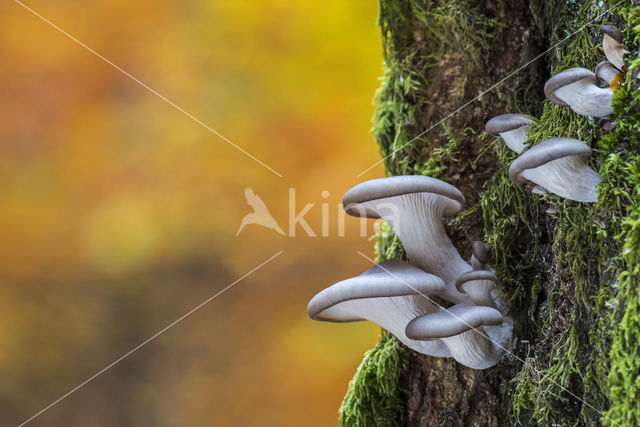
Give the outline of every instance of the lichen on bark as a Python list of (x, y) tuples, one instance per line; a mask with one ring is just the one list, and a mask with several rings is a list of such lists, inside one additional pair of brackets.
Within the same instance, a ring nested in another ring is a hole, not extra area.
[[(545, 101), (541, 88), (549, 76), (572, 66), (592, 69), (603, 58), (598, 27), (605, 23), (618, 25), (624, 32), (626, 49), (636, 58), (640, 41), (640, 2), (636, 0), (594, 1), (380, 0), (380, 20), (384, 58), (384, 78), (378, 93), (373, 132), (389, 175), (420, 174), (437, 177), (456, 185), (465, 195), (469, 209), (448, 224), (451, 237), (463, 256), (468, 257), (471, 240), (481, 238), (494, 247), (493, 265), (511, 305), (518, 345), (496, 368), (477, 372), (450, 361), (418, 355), (387, 335), (369, 352), (351, 383), (341, 409), (341, 425), (549, 425), (640, 425), (640, 184), (640, 96), (630, 89), (630, 77), (614, 98), (616, 129), (605, 132), (599, 122)], [(509, 182), (506, 169), (516, 156), (500, 140), (482, 133), (485, 121), (505, 112), (522, 112), (540, 118), (529, 139), (533, 145), (556, 135), (577, 138), (594, 147), (592, 166), (602, 174), (598, 204), (579, 204), (551, 195), (535, 196)], [(376, 243), (378, 259), (405, 258), (398, 238), (385, 232)]]

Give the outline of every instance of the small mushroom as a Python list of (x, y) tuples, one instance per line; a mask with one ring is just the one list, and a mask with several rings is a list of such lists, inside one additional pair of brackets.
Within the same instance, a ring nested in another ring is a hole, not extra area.
[(509, 168), (509, 176), (512, 182), (519, 184), (530, 182), (543, 188), (549, 192), (571, 200), (582, 202), (597, 202), (597, 196), (596, 186), (601, 180), (601, 176), (587, 165), (586, 160), (591, 154), (591, 148), (582, 142), (572, 138), (553, 138), (544, 141), (528, 150), (516, 159)]
[(413, 175), (411, 176), (397, 176), (370, 180), (357, 185), (348, 191), (343, 198), (344, 209), (349, 215), (370, 218), (382, 218), (388, 222), (399, 237), (411, 262), (418, 267), (443, 279), (448, 287), (443, 297), (452, 303), (469, 302), (468, 297), (455, 290), (455, 281), (462, 273), (471, 270), (471, 266), (463, 260), (449, 238), (443, 225), (442, 217), (455, 215), (464, 205), (464, 197), (454, 186), (430, 177)]
[(552, 102), (562, 106), (569, 106), (574, 112), (585, 116), (602, 117), (612, 113), (613, 109), (611, 103), (614, 92), (609, 88), (601, 88), (597, 85), (597, 81), (594, 73), (589, 70), (582, 68), (571, 68), (553, 76), (546, 83), (544, 87), (544, 92), (547, 98)]
[(333, 322), (350, 322), (368, 320), (375, 323), (394, 334), (399, 340), (409, 347), (423, 354), (441, 357), (449, 357), (450, 353), (444, 343), (436, 341), (428, 342), (411, 340), (405, 334), (405, 328), (408, 322), (417, 317), (429, 313), (436, 313), (440, 308), (428, 297), (439, 294), (445, 290), (445, 283), (439, 278), (401, 260), (387, 260), (375, 266), (356, 277), (339, 282), (323, 290), (312, 298), (308, 306), (308, 314), (312, 319)]
[(472, 250), (471, 265), (474, 270), (489, 270), (488, 265), (491, 252), (491, 246), (486, 243), (482, 241), (477, 240), (472, 242)]
[(503, 139), (508, 147), (519, 154), (529, 145), (526, 142), (528, 138), (528, 132), (533, 122), (530, 117), (522, 114), (505, 114), (493, 118), (488, 121), (485, 126), (485, 132), (492, 134), (499, 134)]
[(491, 295), (493, 290), (497, 290), (496, 286), (499, 280), (493, 272), (485, 270), (475, 270), (463, 274), (456, 280), (456, 288), (461, 292), (469, 295), (474, 304), (478, 306), (488, 306), (500, 310)]
[(621, 87), (624, 81), (624, 73), (620, 72), (611, 62), (607, 61), (603, 61), (598, 64), (594, 72), (597, 78), (601, 80), (607, 84), (611, 90), (616, 91)]
[(605, 25), (600, 28), (600, 31), (603, 35), (603, 48), (606, 58), (619, 70), (623, 71), (625, 66), (624, 61), (624, 56), (630, 52), (623, 49), (623, 37), (621, 32), (617, 27), (610, 25)]
[(511, 339), (512, 323), (503, 317), (499, 311), (491, 307), (466, 304), (458, 304), (450, 308), (431, 314), (424, 315), (413, 320), (406, 326), (406, 335), (410, 338), (416, 340), (426, 340), (441, 339), (448, 348), (452, 357), (460, 363), (474, 369), (485, 369), (497, 364), (504, 352), (509, 350), (511, 346)]

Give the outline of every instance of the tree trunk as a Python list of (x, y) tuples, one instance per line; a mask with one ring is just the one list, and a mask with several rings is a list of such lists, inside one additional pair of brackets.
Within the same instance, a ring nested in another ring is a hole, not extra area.
[[(367, 353), (350, 386), (340, 411), (341, 426), (395, 425), (426, 426), (439, 425), (640, 425), (640, 286), (640, 154), (640, 97), (630, 87), (632, 74), (614, 98), (616, 128), (607, 132), (600, 123), (544, 100), (543, 85), (551, 75), (570, 67), (594, 68), (603, 57), (599, 27), (604, 24), (616, 24), (625, 34), (625, 47), (636, 59), (640, 37), (640, 1), (488, 0), (380, 0), (380, 23), (386, 71), (377, 98), (374, 131), (388, 175), (422, 174), (438, 178), (457, 186), (467, 199), (466, 210), (448, 223), (449, 234), (463, 257), (469, 259), (471, 240), (484, 240), (493, 247), (492, 265), (509, 302), (517, 341), (512, 353), (493, 368), (478, 372), (449, 359), (424, 356), (406, 348), (385, 332), (379, 344)], [(559, 135), (583, 140), (595, 150), (590, 163), (602, 176), (597, 204), (571, 202), (554, 195), (534, 195), (508, 181), (507, 167), (518, 156), (505, 147), (501, 139), (484, 134), (484, 123), (494, 116), (511, 112), (525, 113), (540, 119), (529, 136), (531, 145)], [(379, 238), (377, 249), (380, 259), (405, 257), (397, 237)]]

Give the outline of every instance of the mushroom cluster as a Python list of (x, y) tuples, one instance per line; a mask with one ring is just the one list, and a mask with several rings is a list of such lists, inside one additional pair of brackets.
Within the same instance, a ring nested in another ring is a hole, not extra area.
[(484, 369), (495, 365), (511, 346), (512, 320), (506, 316), (507, 306), (497, 288), (497, 279), (489, 267), (490, 247), (482, 242), (474, 242), (471, 265), (462, 258), (448, 236), (442, 219), (460, 212), (465, 198), (454, 186), (428, 176), (396, 176), (371, 180), (355, 186), (344, 195), (343, 204), (345, 211), (352, 216), (383, 219), (389, 223), (402, 242), (410, 262), (395, 260), (384, 261), (356, 277), (336, 283), (314, 296), (308, 306), (308, 314), (312, 319), (336, 322), (371, 321), (391, 332), (405, 345), (420, 353), (440, 357), (450, 357), (471, 368)]
[[(602, 44), (604, 53), (607, 60), (600, 63), (593, 72), (584, 68), (570, 68), (555, 75), (546, 82), (544, 89), (545, 96), (552, 102), (561, 106), (567, 106), (580, 115), (595, 117), (603, 117), (613, 113), (613, 108), (611, 102), (614, 94), (622, 84), (627, 70), (624, 61), (624, 56), (630, 52), (623, 49), (623, 37), (621, 32), (616, 26), (604, 25), (599, 29), (603, 37)], [(599, 82), (605, 83), (607, 87), (600, 87)]]
[(551, 138), (527, 150), (527, 134), (534, 121), (527, 116), (518, 114), (508, 114), (495, 117), (488, 121), (485, 127), (487, 133), (498, 134), (502, 137), (508, 147), (520, 155), (511, 165), (509, 169), (509, 177), (514, 184), (527, 184), (527, 188), (532, 192), (541, 194), (546, 191), (574, 201), (585, 202), (597, 202), (597, 196), (596, 186), (601, 180), (601, 176), (587, 165), (587, 161), (592, 151), (590, 147), (583, 142), (570, 138)]
[[(506, 114), (492, 118), (486, 123), (485, 132), (500, 135), (508, 147), (520, 155), (509, 167), (509, 177), (514, 184), (525, 184), (531, 192), (541, 194), (546, 191), (574, 201), (583, 202), (597, 202), (596, 188), (602, 177), (586, 163), (592, 152), (591, 148), (579, 140), (564, 137), (550, 138), (527, 150), (528, 144), (528, 132), (535, 122), (529, 117), (521, 114)], [(571, 68), (554, 75), (545, 83), (544, 90), (546, 97), (553, 103), (571, 108), (575, 113), (586, 116), (603, 117), (613, 113), (611, 101), (615, 92), (621, 85), (624, 80), (626, 71), (624, 56), (629, 53), (623, 47), (623, 37), (619, 29), (610, 25), (604, 25), (600, 30), (603, 36), (603, 48), (607, 61), (600, 62), (593, 72), (583, 68)], [(610, 130), (616, 123), (612, 120), (603, 122), (605, 129)], [(633, 69), (632, 78), (638, 79), (638, 69)], [(640, 80), (631, 87), (640, 87)], [(600, 82), (604, 83), (607, 87), (601, 87)]]

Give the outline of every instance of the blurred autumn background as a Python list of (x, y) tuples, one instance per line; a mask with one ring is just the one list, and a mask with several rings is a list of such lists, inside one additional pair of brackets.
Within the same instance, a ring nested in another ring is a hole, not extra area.
[[(302, 2), (278, 0), (124, 1), (28, 0), (28, 6), (284, 175), (276, 176), (13, 1), (0, 3), (0, 112), (0, 425), (18, 425), (208, 298), (282, 250), (281, 255), (32, 421), (41, 426), (174, 426), (197, 425), (236, 426), (335, 426), (338, 407), (364, 351), (375, 344), (379, 330), (371, 324), (334, 325), (311, 321), (306, 314), (307, 301), (320, 289), (371, 267), (355, 250), (372, 255), (372, 242), (359, 235), (359, 221), (346, 218), (346, 237), (337, 236), (338, 205), (343, 193), (358, 181), (382, 175), (380, 166), (360, 179), (355, 176), (380, 158), (369, 133), (373, 96), (382, 70), (376, 3), (369, 0)], [(297, 214), (307, 203), (315, 203), (305, 218), (318, 237), (308, 237), (299, 225), (294, 238), (251, 224), (235, 237), (242, 217), (251, 211), (242, 192), (252, 186), (287, 232), (288, 187), (296, 187)], [(329, 208), (329, 237), (320, 237), (322, 203)]]

